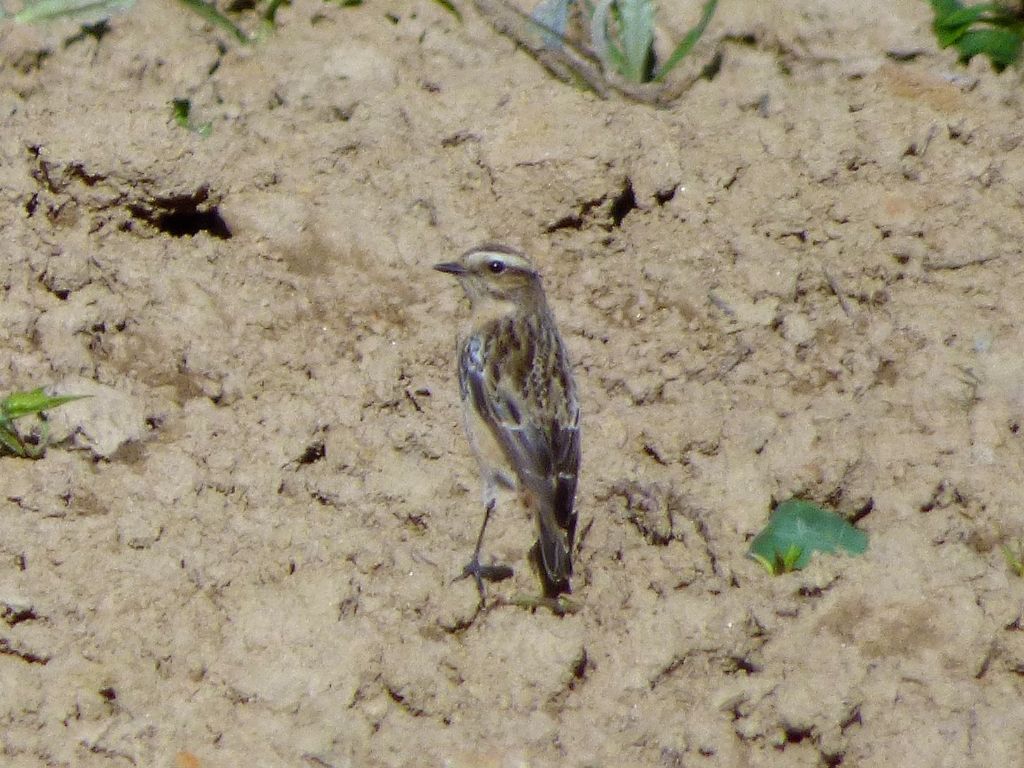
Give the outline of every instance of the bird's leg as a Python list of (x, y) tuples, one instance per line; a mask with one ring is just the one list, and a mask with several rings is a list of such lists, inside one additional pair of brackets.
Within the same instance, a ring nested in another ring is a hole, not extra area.
[(485, 505), (485, 513), (471, 561), (464, 567), (460, 578), (473, 577), (477, 586), (480, 595), (481, 603), (485, 600), (485, 591), (483, 581), (500, 581), (511, 577), (514, 572), (509, 566), (501, 565), (493, 565), (485, 566), (480, 564), (479, 559), (485, 532), (490, 516), (495, 506), (495, 500), (492, 496)]

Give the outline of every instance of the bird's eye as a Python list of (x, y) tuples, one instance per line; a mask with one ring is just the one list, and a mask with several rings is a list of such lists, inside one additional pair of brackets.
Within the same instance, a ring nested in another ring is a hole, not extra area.
[(489, 270), (492, 274), (500, 274), (505, 271), (506, 267), (505, 263), (496, 259), (489, 262), (487, 266)]

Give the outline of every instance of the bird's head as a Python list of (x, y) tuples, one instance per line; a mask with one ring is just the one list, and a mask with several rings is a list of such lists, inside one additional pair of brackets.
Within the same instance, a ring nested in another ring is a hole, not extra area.
[(468, 250), (455, 261), (436, 264), (433, 269), (456, 276), (474, 307), (493, 302), (510, 303), (519, 308), (527, 308), (544, 301), (539, 274), (525, 254), (511, 247), (498, 244), (485, 244)]

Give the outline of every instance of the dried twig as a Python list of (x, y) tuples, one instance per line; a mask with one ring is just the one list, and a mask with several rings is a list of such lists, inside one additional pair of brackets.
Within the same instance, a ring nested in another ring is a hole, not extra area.
[(841, 287), (836, 279), (827, 266), (822, 266), (823, 273), (829, 287), (836, 296), (844, 313), (849, 319), (854, 319), (854, 312), (848, 301)]
[(983, 255), (981, 256), (969, 257), (961, 259), (933, 260), (925, 260), (922, 265), (925, 270), (933, 271), (948, 270), (954, 270), (982, 264), (1002, 258), (998, 255)]

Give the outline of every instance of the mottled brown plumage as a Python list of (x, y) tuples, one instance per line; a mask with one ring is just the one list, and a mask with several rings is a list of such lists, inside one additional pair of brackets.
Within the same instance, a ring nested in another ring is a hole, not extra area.
[(466, 431), (483, 476), (485, 515), (474, 557), (464, 573), (475, 577), (483, 595), (481, 579), (507, 574), (507, 569), (480, 566), (478, 557), (488, 517), (495, 505), (499, 486), (518, 491), (521, 501), (532, 510), (538, 527), (537, 558), (547, 597), (570, 591), (571, 556), (576, 524), (575, 497), (580, 456), (579, 410), (571, 367), (544, 293), (540, 276), (525, 255), (507, 246), (488, 244), (466, 251), (458, 261), (438, 264), (435, 269), (457, 276), (473, 307), (470, 323), (459, 341), (459, 377)]

